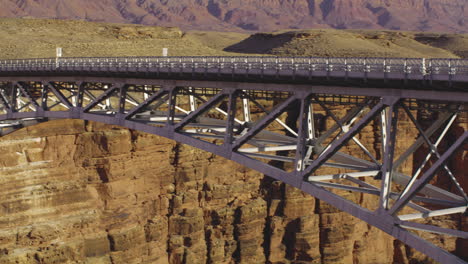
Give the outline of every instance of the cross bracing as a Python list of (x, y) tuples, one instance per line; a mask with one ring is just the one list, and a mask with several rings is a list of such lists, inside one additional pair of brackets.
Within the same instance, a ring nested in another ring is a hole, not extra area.
[[(466, 263), (458, 257), (426, 240), (425, 232), (455, 237), (461, 240), (468, 239), (468, 232), (459, 229), (437, 226), (431, 219), (443, 218), (458, 221), (466, 216), (468, 198), (460, 180), (464, 172), (451, 166), (451, 158), (461, 156), (460, 151), (467, 148), (468, 133), (460, 123), (466, 120), (468, 96), (465, 90), (457, 88), (447, 79), (447, 89), (420, 87), (373, 88), (367, 84), (360, 87), (329, 85), (297, 83), (292, 79), (278, 84), (273, 80), (258, 82), (238, 81), (231, 79), (225, 81), (197, 78), (162, 76), (125, 76), (121, 78), (113, 72), (106, 76), (89, 75), (81, 69), (76, 76), (62, 74), (53, 70), (36, 74), (22, 70), (12, 74), (0, 71), (0, 134), (5, 135), (23, 127), (55, 119), (74, 118), (118, 125), (166, 137), (205, 150), (234, 161), (298, 188), (378, 228), (442, 263)], [(375, 201), (364, 205), (349, 198), (350, 194), (368, 198)]]

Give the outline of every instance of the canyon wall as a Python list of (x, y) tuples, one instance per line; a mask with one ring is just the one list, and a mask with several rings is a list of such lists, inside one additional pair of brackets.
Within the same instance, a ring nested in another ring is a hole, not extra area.
[[(0, 263), (113, 263), (246, 263), (294, 263), (298, 264), (367, 263), (432, 263), (427, 257), (406, 247), (391, 237), (309, 195), (235, 163), (194, 148), (163, 138), (118, 127), (77, 120), (57, 120), (26, 128), (0, 139)], [(454, 238), (442, 239), (432, 236), (439, 243), (462, 254), (463, 245)], [(376, 202), (361, 195), (350, 194), (348, 198), (363, 205)], [(367, 129), (360, 138), (368, 143), (375, 140), (373, 129)], [(455, 165), (464, 167), (468, 150), (457, 157)], [(409, 139), (417, 133), (409, 127), (404, 131)], [(454, 226), (459, 225), (448, 218), (436, 220)], [(405, 166), (406, 173), (411, 171), (411, 162)], [(405, 126), (410, 120), (403, 119), (400, 123)]]
[(70, 19), (83, 19), (92, 21), (116, 22), (170, 26), (177, 26), (187, 29), (268, 31), (291, 28), (307, 28), (316, 27), (383, 29), (452, 32), (468, 32), (468, 3), (464, 0), (401, 0), (395, 1), (381, 0), (246, 0), (227, 1), (223, 0), (179, 0), (175, 1), (161, 0), (106, 0), (102, 1), (86, 0), (0, 0), (0, 16), (7, 17), (28, 17)]

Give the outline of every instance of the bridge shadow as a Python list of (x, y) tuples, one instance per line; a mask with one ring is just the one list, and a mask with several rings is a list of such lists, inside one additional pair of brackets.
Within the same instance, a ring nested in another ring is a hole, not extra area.
[(225, 48), (224, 51), (231, 52), (239, 53), (256, 54), (271, 54), (271, 51), (275, 48), (281, 47), (281, 46), (295, 38), (294, 34), (281, 34), (277, 35), (273, 34), (257, 33), (259, 34), (254, 34), (238, 43)]

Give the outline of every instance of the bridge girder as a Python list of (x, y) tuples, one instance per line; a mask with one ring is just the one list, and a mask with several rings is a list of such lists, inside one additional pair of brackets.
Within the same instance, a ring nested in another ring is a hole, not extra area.
[[(457, 179), (455, 171), (447, 165), (451, 157), (468, 144), (468, 131), (456, 133), (451, 130), (460, 115), (466, 115), (468, 99), (467, 93), (383, 88), (379, 89), (280, 84), (189, 81), (84, 77), (75, 78), (65, 77), (0, 77), (0, 136), (31, 125), (56, 119), (81, 119), (117, 125), (165, 137), (221, 156), (300, 189), (380, 229), (441, 263), (466, 263), (458, 257), (426, 240), (410, 230), (423, 231), (468, 239), (468, 232), (417, 222), (427, 218), (448, 215), (455, 219), (465, 216), (468, 205), (468, 197)], [(412, 159), (415, 152), (424, 153), (423, 145), (427, 150), (413, 175), (406, 176), (402, 165)], [(401, 121), (412, 128), (415, 138), (411, 145), (401, 143)], [(350, 192), (375, 199), (374, 207), (368, 208), (348, 198)], [(424, 111), (435, 116), (433, 124), (421, 124), (416, 113)], [(452, 188), (437, 186), (436, 176), (448, 178)], [(366, 143), (362, 138), (373, 134), (373, 144)]]

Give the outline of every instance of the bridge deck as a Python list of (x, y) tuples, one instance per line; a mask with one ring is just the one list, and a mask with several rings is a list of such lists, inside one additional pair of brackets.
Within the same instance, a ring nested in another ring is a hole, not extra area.
[(354, 87), (385, 87), (468, 92), (465, 85), (468, 81), (468, 60), (458, 59), (401, 59), (379, 58), (331, 58), (283, 57), (127, 57), (121, 58), (62, 58), (11, 60), (0, 61), (0, 76), (48, 76), (52, 74), (56, 76), (81, 76), (116, 77), (161, 79), (165, 78), (183, 80), (199, 80), (272, 83), (296, 83), (320, 85), (336, 85)]

